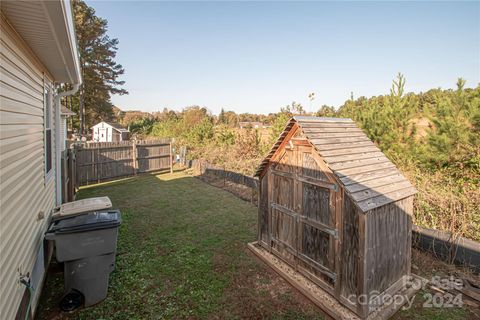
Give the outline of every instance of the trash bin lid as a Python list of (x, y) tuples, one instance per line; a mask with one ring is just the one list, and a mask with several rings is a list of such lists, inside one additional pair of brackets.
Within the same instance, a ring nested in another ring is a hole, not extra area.
[(102, 211), (98, 211), (59, 220), (53, 222), (50, 227), (47, 233), (71, 233), (88, 231), (93, 230), (113, 228), (118, 227), (121, 223), (121, 214), (119, 210), (106, 210)]
[(53, 220), (58, 220), (69, 216), (73, 216), (89, 212), (101, 210), (110, 209), (112, 206), (111, 200), (107, 197), (94, 197), (71, 202), (63, 204), (57, 208), (52, 216)]

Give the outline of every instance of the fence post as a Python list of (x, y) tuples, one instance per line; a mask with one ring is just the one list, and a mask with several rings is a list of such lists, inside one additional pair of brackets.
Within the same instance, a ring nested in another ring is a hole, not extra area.
[(172, 151), (172, 143), (170, 140), (169, 146), (169, 150), (170, 166), (170, 173), (173, 173), (173, 166)]
[(76, 179), (76, 166), (75, 168), (76, 163), (74, 161), (75, 153), (75, 149), (69, 148), (68, 151), (68, 159), (69, 163), (68, 166), (69, 174), (69, 186), (68, 184), (69, 190), (69, 197), (68, 201), (74, 201), (75, 199)]
[(137, 141), (133, 140), (132, 147), (132, 161), (133, 171), (134, 175), (137, 175), (137, 153), (136, 142)]
[(98, 145), (96, 149), (96, 167), (97, 183), (100, 183), (100, 169), (99, 171), (100, 165), (100, 146)]

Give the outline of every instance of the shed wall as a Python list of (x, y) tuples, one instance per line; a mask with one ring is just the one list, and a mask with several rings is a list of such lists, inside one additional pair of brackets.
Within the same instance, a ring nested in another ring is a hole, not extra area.
[(259, 238), (259, 242), (263, 242), (264, 245), (268, 247), (269, 246), (268, 223), (269, 208), (268, 199), (268, 173), (260, 181), (259, 200), (258, 204), (259, 216), (258, 224), (259, 228), (258, 233)]
[(410, 197), (376, 208), (368, 212), (366, 216), (366, 261), (367, 293), (374, 291), (383, 292), (403, 276), (410, 274), (411, 233), (413, 202), (413, 197)]
[[(31, 273), (42, 243), (43, 234), (46, 228), (48, 219), (37, 219), (39, 212), (44, 212), (46, 217), (53, 207), (55, 202), (54, 173), (46, 182), (44, 176), (44, 117), (43, 85), (44, 81), (49, 82), (45, 75), (48, 73), (19, 36), (8, 23), (2, 14), (0, 17), (1, 24), (0, 41), (0, 146), (0, 200), (0, 274), (1, 292), (0, 307), (2, 318), (7, 319), (14, 318), (25, 290), (24, 286), (19, 283), (19, 271), (23, 273)], [(52, 136), (55, 137), (54, 124), (52, 124)], [(55, 161), (53, 161), (52, 174), (55, 169)], [(37, 297), (40, 290), (36, 290)]]

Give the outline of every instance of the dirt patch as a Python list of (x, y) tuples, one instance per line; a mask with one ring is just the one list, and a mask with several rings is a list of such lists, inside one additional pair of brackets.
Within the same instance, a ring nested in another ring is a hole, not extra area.
[(429, 280), (434, 276), (446, 277), (451, 276), (472, 281), (476, 283), (480, 283), (480, 275), (473, 273), (471, 269), (464, 265), (464, 267), (446, 263), (436, 258), (429, 253), (423, 252), (417, 249), (412, 249), (412, 272)]
[[(241, 260), (236, 262), (237, 269), (223, 295), (222, 303), (225, 307), (222, 311), (213, 316), (217, 319), (220, 319), (236, 317), (244, 319), (263, 319), (268, 317), (273, 314), (280, 314), (295, 317), (300, 315), (304, 318), (318, 318), (320, 311), (303, 296), (297, 292), (284, 280), (260, 261), (245, 247)], [(222, 272), (231, 257), (227, 257), (217, 253), (214, 258), (215, 268), (216, 272)]]

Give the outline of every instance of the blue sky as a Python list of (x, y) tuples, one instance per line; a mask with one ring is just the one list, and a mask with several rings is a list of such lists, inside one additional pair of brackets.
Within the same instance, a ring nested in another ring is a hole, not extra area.
[[(275, 112), (293, 101), (301, 102), (308, 111), (315, 111), (323, 104), (339, 106), (354, 93), (355, 97), (377, 95), (387, 93), (397, 72), (402, 72), (406, 78), (406, 90), (415, 92), (424, 91), (434, 87), (453, 88), (458, 77), (466, 78), (468, 87), (475, 87), (480, 81), (480, 2), (474, 2), (209, 2), (167, 2), (87, 1), (100, 16), (109, 20), (109, 36), (118, 38), (120, 42), (117, 60), (127, 69), (124, 78), (129, 95), (112, 97), (114, 104), (125, 110), (157, 111), (166, 107), (178, 110), (190, 105), (202, 105), (217, 114), (221, 108), (238, 112), (264, 113)], [(317, 98), (311, 103), (308, 99), (309, 92), (315, 92)]]

